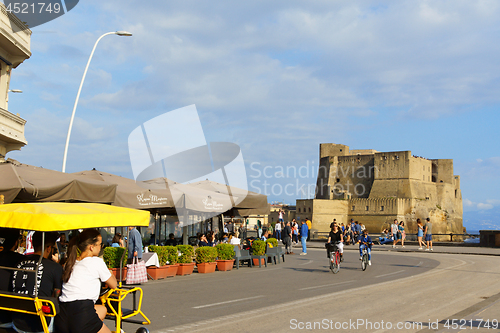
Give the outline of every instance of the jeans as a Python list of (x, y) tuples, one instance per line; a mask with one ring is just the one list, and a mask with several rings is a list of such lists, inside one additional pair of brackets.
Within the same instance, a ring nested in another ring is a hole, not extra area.
[(301, 237), (302, 251), (303, 253), (307, 253), (306, 243), (307, 237)]
[(281, 240), (281, 230), (276, 230), (276, 238), (279, 240)]
[(363, 254), (363, 252), (362, 252), (365, 247), (367, 248), (368, 256), (368, 260), (371, 260), (371, 250), (370, 246), (364, 245), (366, 244), (361, 244), (359, 248), (360, 252), (360, 256), (364, 255)]
[(379, 240), (380, 244), (385, 244), (394, 242), (393, 241), (393, 239), (392, 238), (388, 238), (380, 237)]

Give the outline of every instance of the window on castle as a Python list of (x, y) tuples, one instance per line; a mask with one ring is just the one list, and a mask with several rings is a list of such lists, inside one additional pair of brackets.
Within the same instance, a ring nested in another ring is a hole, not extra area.
[(339, 183), (340, 182), (340, 178), (336, 178), (336, 182)]
[(309, 206), (308, 210), (310, 214), (311, 211), (311, 208)]
[(380, 209), (380, 211), (384, 211), (384, 206), (381, 206)]
[(369, 211), (369, 206), (366, 206), (365, 210), (368, 211)]
[(423, 181), (425, 181), (425, 174), (423, 177)]
[(352, 206), (351, 209), (353, 212), (355, 210), (355, 206)]

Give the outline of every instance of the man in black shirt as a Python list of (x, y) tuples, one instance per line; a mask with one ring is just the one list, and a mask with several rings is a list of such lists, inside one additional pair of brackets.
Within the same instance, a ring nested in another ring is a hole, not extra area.
[[(38, 296), (57, 297), (61, 291), (63, 268), (58, 263), (48, 259), (52, 257), (52, 252), (58, 235), (46, 233), (45, 242), (45, 247), (42, 252), (42, 232), (35, 232), (33, 238), (34, 254), (25, 256), (17, 265), (17, 268), (35, 271), (41, 254), (43, 258), (38, 269), (38, 273), (15, 271), (12, 278), (12, 287), (14, 292), (25, 295), (35, 297), (35, 284), (38, 285)], [(20, 313), (13, 313), (13, 325), (15, 329), (27, 332), (43, 332), (43, 328), (38, 316)], [(53, 333), (53, 318), (47, 317), (47, 323), (49, 326), (49, 331)]]
[(176, 242), (175, 237), (173, 233), (170, 233), (169, 236), (169, 238), (165, 243), (166, 246), (176, 246), (177, 244), (177, 240)]
[[(24, 256), (14, 251), (18, 248), (18, 242), (20, 234), (20, 229), (0, 228), (0, 245), (4, 248), (0, 253), (0, 266), (14, 268), (16, 265)], [(11, 282), (13, 271), (5, 269), (0, 269), (0, 290), (5, 291), (12, 291)], [(0, 310), (0, 328), (8, 328), (12, 327), (12, 316), (10, 311)]]
[(283, 231), (282, 240), (283, 244), (285, 245), (286, 253), (289, 254), (295, 254), (292, 252), (292, 248), (291, 229), (290, 222), (288, 221)]

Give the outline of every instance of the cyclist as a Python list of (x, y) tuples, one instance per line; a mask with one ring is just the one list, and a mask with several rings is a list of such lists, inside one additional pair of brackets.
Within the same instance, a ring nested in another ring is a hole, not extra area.
[(341, 261), (343, 261), (343, 236), (341, 231), (336, 222), (333, 222), (331, 231), (330, 231), (328, 239), (327, 244), (332, 244), (329, 246), (327, 246), (327, 255), (329, 259), (330, 257), (330, 246), (334, 244), (336, 244), (340, 254)]
[(363, 232), (363, 235), (358, 238), (358, 243), (360, 244), (359, 248), (360, 252), (360, 260), (362, 260), (363, 250), (365, 248), (367, 248), (368, 256), (368, 264), (371, 265), (371, 248), (373, 244), (371, 238), (368, 234), (368, 230), (366, 228)]

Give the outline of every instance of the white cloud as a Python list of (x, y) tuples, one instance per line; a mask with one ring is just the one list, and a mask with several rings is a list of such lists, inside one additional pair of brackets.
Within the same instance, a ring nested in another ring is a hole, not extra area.
[(465, 198), (463, 201), (464, 210), (467, 211), (484, 211), (493, 209), (495, 207), (500, 206), (500, 200), (494, 199), (489, 199), (484, 202), (474, 202), (469, 199)]

